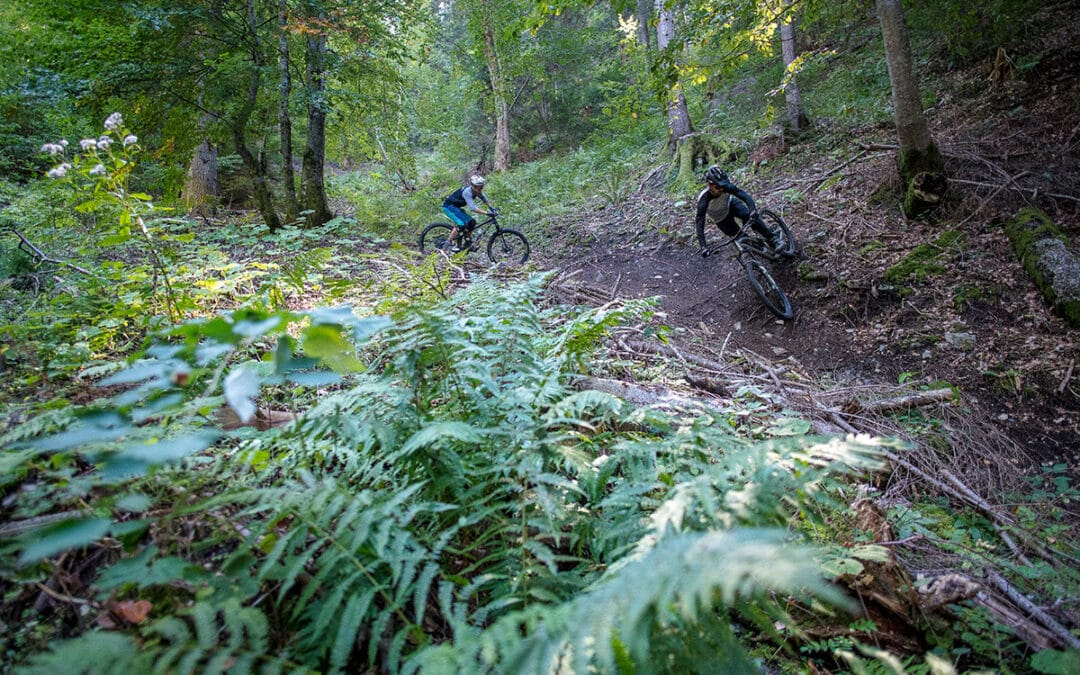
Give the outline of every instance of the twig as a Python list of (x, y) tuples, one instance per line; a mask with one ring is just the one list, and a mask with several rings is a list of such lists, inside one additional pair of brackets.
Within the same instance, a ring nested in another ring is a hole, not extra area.
[[(1003, 184), (998, 187), (987, 197), (962, 221), (957, 226), (965, 224), (973, 218), (1004, 189), (1009, 186)], [(1015, 186), (1016, 180), (1026, 175), (1030, 172), (1024, 171), (1014, 177), (1010, 177), (1010, 180)]]
[(868, 412), (879, 413), (902, 409), (914, 408), (950, 400), (953, 396), (953, 390), (946, 388), (942, 388), (905, 395), (866, 403), (855, 400), (849, 402), (845, 409), (850, 412)]
[[(986, 187), (998, 188), (1005, 187), (1011, 187), (1007, 184), (996, 184), (979, 181), (973, 181), (951, 178), (950, 182)], [(1080, 198), (1065, 194), (1045, 192), (1041, 194), (1049, 197), (1068, 200), (1080, 203)], [(1019, 186), (1014, 186), (1010, 189), (1023, 193), (1030, 193), (1034, 195), (1040, 194), (1038, 189), (1026, 188)]]
[(19, 248), (24, 251), (36, 257), (42, 262), (46, 262), (61, 265), (75, 270), (83, 274), (91, 277), (100, 279), (99, 276), (72, 263), (66, 261), (50, 258), (20, 232), (15, 228), (11, 226), (11, 230), (21, 241)]
[(14, 536), (43, 525), (59, 521), (87, 516), (90, 512), (83, 509), (63, 512), (47, 514), (26, 519), (7, 523), (0, 527), (0, 538), (6, 538)]
[(899, 546), (919, 540), (926, 539), (925, 535), (921, 533), (918, 533), (902, 539), (898, 540), (879, 542), (874, 542), (875, 545), (884, 546)]
[(84, 605), (90, 604), (90, 601), (85, 599), (77, 598), (59, 593), (40, 582), (35, 584), (38, 589), (47, 595), (58, 601), (66, 602), (71, 604)]
[(1080, 649), (1080, 640), (1061, 624), (1021, 593), (1006, 580), (994, 571), (989, 571), (987, 577), (993, 585), (1019, 607), (1037, 620), (1065, 645), (1073, 649)]
[(1066, 374), (1061, 383), (1057, 388), (1057, 391), (1059, 394), (1064, 392), (1071, 378), (1075, 364), (1075, 358), (1070, 363)]

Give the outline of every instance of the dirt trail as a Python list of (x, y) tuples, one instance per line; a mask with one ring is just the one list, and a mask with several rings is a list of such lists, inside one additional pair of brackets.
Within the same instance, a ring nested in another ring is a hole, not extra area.
[[(891, 203), (867, 208), (871, 193), (892, 179), (892, 162), (878, 153), (846, 167), (851, 179), (816, 195), (816, 214), (807, 214), (804, 206), (787, 207), (784, 215), (800, 244), (800, 258), (785, 265), (769, 265), (791, 298), (796, 315), (792, 321), (778, 321), (761, 303), (732, 257), (723, 253), (704, 259), (698, 256), (691, 209), (658, 190), (641, 189), (626, 210), (626, 219), (604, 220), (610, 216), (602, 210), (574, 226), (584, 233), (575, 244), (550, 256), (538, 251), (542, 266), (560, 270), (560, 277), (583, 291), (580, 299), (601, 302), (610, 298), (660, 297), (658, 322), (683, 329), (673, 337), (687, 347), (709, 345), (713, 350), (743, 348), (778, 362), (786, 360), (836, 386), (889, 385), (946, 381), (963, 391), (964, 405), (994, 426), (985, 432), (1012, 440), (1029, 453), (1028, 470), (1043, 462), (1065, 462), (1080, 467), (1080, 374), (1073, 367), (1080, 356), (1080, 331), (1071, 328), (1038, 297), (997, 226), (982, 220), (963, 225), (967, 246), (942, 258), (946, 271), (927, 283), (916, 283), (910, 296), (894, 294), (881, 280), (884, 271), (921, 243), (933, 240), (944, 228), (939, 224), (901, 223)], [(966, 287), (986, 290), (976, 300), (958, 309), (955, 298)], [(1061, 223), (1075, 234), (1080, 231), (1076, 209), (1059, 214)], [(785, 187), (749, 185), (753, 193), (775, 194)], [(806, 175), (825, 173), (825, 167), (803, 167)]]

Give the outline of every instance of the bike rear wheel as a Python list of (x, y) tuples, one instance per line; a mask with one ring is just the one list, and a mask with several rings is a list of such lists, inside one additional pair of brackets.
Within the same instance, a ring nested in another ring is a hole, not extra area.
[(792, 257), (795, 253), (796, 245), (794, 237), (789, 227), (780, 215), (768, 209), (762, 209), (759, 214), (766, 225), (775, 231), (779, 231), (782, 236), (780, 245), (773, 250), (775, 254), (785, 257)]
[(757, 260), (746, 260), (745, 265), (745, 270), (751, 284), (755, 291), (769, 310), (776, 316), (787, 321), (793, 317), (792, 305), (786, 294), (775, 281), (765, 266)]
[(445, 223), (435, 223), (427, 226), (423, 231), (419, 240), (419, 247), (421, 252), (426, 254), (438, 250), (442, 250), (446, 248), (452, 227)]
[(487, 252), (489, 259), (494, 263), (504, 263), (516, 265), (524, 264), (529, 259), (530, 249), (526, 237), (518, 231), (510, 229), (501, 229), (492, 235), (488, 243)]

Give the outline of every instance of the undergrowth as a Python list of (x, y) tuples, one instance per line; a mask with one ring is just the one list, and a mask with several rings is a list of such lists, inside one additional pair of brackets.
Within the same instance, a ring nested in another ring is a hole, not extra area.
[[(824, 583), (811, 552), (786, 530), (794, 513), (815, 511), (844, 474), (874, 467), (876, 442), (792, 436), (749, 438), (727, 414), (700, 410), (677, 414), (637, 408), (603, 393), (574, 390), (573, 381), (610, 328), (639, 316), (648, 306), (632, 302), (573, 314), (540, 305), (544, 276), (516, 286), (476, 283), (447, 300), (411, 305), (383, 318), (341, 310), (297, 314), (248, 310), (188, 323), (160, 334), (138, 360), (102, 383), (125, 390), (83, 408), (70, 408), (10, 431), (3, 439), (13, 474), (58, 486), (86, 463), (98, 468), (52, 506), (70, 515), (5, 542), (3, 563), (10, 593), (82, 569), (86, 606), (104, 631), (69, 625), (68, 632), (83, 634), (33, 657), (25, 672), (45, 672), (75, 663), (89, 670), (215, 671), (237, 665), (274, 669), (351, 670), (367, 665), (394, 671), (501, 671), (663, 669), (676, 658), (692, 671), (703, 628), (722, 651), (724, 667), (754, 667), (732, 630), (734, 618), (767, 635), (791, 602), (851, 607), (842, 594)], [(243, 419), (252, 415), (261, 388), (290, 382), (300, 416), (286, 428), (255, 434), (248, 430), (221, 435), (206, 414), (225, 402)], [(86, 554), (109, 562), (91, 570), (67, 566)], [(29, 516), (29, 498), (19, 498), (16, 513)]]

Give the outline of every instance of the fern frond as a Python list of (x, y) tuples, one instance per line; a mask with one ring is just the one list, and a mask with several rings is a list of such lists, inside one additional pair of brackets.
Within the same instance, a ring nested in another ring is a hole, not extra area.
[(278, 672), (286, 668), (295, 673), (297, 666), (271, 653), (268, 637), (269, 629), (265, 616), (257, 609), (243, 606), (235, 598), (218, 605), (198, 603), (178, 617), (167, 617), (149, 624), (138, 643), (132, 636), (120, 633), (93, 632), (56, 645), (51, 652), (35, 657), (29, 666), (19, 670), (27, 674), (68, 672), (91, 673), (125, 673), (144, 672), (179, 673)]
[[(616, 671), (617, 645), (623, 645), (639, 667), (655, 661), (657, 655), (650, 651), (650, 636), (661, 626), (693, 625), (704, 613), (732, 608), (770, 591), (782, 594), (809, 595), (834, 603), (844, 603), (841, 593), (825, 585), (805, 549), (785, 544), (786, 533), (777, 531), (749, 530), (730, 533), (712, 532), (669, 537), (641, 559), (610, 574), (575, 599), (561, 605), (515, 612), (500, 619), (482, 633), (470, 635), (452, 645), (420, 652), (408, 666), (416, 672), (447, 665), (455, 672), (550, 672), (563, 673)], [(736, 654), (745, 667), (752, 665), (745, 653)], [(680, 668), (668, 664), (668, 671)]]

